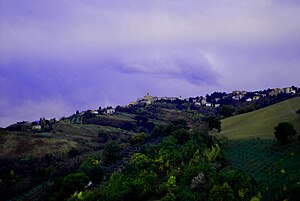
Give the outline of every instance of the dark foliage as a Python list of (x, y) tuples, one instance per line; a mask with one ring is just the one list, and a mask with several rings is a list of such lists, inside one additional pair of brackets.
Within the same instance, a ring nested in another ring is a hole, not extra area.
[(275, 130), (274, 135), (275, 133), (275, 138), (277, 139), (279, 143), (284, 144), (286, 144), (289, 137), (295, 136), (296, 135), (296, 131), (291, 123), (287, 122), (281, 122), (277, 125), (279, 126), (274, 127)]

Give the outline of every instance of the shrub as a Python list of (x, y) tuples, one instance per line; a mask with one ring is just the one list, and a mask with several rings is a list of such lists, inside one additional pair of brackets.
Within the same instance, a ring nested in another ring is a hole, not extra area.
[(97, 183), (101, 181), (102, 180), (104, 175), (104, 171), (99, 162), (99, 161), (91, 157), (83, 161), (83, 162), (80, 166), (80, 170), (86, 174), (93, 183)]
[(274, 135), (275, 133), (275, 138), (282, 144), (288, 143), (287, 142), (288, 137), (290, 137), (295, 136), (296, 132), (296, 131), (291, 123), (287, 122), (280, 122), (277, 127), (274, 127), (275, 130)]
[(208, 200), (213, 201), (227, 201), (234, 200), (234, 193), (232, 189), (228, 184), (227, 182), (224, 182), (222, 186), (220, 185), (214, 185), (210, 192), (210, 195)]
[(63, 179), (63, 182), (61, 190), (61, 194), (66, 195), (64, 196), (69, 196), (75, 192), (76, 191), (78, 191), (82, 189), (87, 185), (89, 180), (88, 176), (85, 173), (81, 172), (77, 172), (79, 173), (71, 174), (70, 174)]
[(118, 143), (114, 141), (109, 141), (103, 151), (103, 161), (106, 163), (112, 163), (119, 159), (120, 157), (120, 153), (121, 149)]

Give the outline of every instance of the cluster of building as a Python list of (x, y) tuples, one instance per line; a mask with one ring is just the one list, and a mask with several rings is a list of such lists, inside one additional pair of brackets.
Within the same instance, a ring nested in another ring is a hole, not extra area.
[(157, 101), (170, 101), (183, 100), (181, 96), (177, 97), (160, 97), (152, 96), (148, 93), (142, 98), (138, 98), (136, 102), (132, 102), (131, 104), (133, 105), (137, 103), (143, 103), (150, 104)]
[[(148, 93), (142, 98), (138, 98), (135, 102), (131, 102), (130, 105), (135, 105), (140, 103), (147, 104), (151, 104), (155, 102), (164, 102), (162, 101), (171, 102), (178, 101), (184, 103), (184, 102), (192, 104), (196, 106), (217, 107), (216, 108), (221, 106), (225, 104), (230, 104), (238, 101), (243, 102), (249, 102), (258, 100), (264, 97), (272, 97), (276, 96), (280, 94), (287, 94), (294, 95), (300, 93), (300, 88), (294, 87), (288, 87), (280, 89), (280, 88), (269, 89), (261, 91), (251, 92), (236, 90), (230, 93), (220, 92), (215, 92), (209, 95), (203, 96), (191, 97), (183, 99), (181, 96), (177, 97), (162, 97), (152, 96)], [(116, 108), (108, 107), (101, 109), (101, 107), (97, 110), (91, 110), (80, 112), (76, 111), (76, 115), (82, 116), (87, 112), (94, 115), (103, 114), (112, 115), (116, 113)], [(34, 129), (39, 129), (38, 127)]]
[(117, 109), (110, 107), (106, 107), (108, 108), (102, 108), (104, 109), (99, 108), (98, 110), (91, 110), (79, 112), (78, 110), (76, 113), (76, 115), (81, 116), (82, 116), (87, 112), (88, 112), (94, 115), (101, 114), (105, 114), (110, 115), (115, 114), (116, 110)]
[(157, 101), (174, 101), (178, 100), (187, 102), (195, 104), (196, 106), (219, 107), (223, 104), (227, 104), (238, 101), (245, 102), (249, 102), (259, 100), (260, 98), (267, 97), (274, 97), (279, 95), (280, 94), (284, 94), (295, 95), (299, 92), (299, 88), (292, 86), (292, 87), (268, 89), (263, 91), (250, 92), (244, 91), (236, 90), (228, 94), (224, 92), (223, 93), (219, 92), (212, 93), (211, 95), (202, 96), (198, 97), (192, 97), (184, 99), (181, 96), (177, 97), (160, 97), (152, 96), (148, 93), (142, 98), (138, 98), (136, 102), (132, 102), (131, 104), (133, 105), (139, 103), (143, 103), (150, 104)]

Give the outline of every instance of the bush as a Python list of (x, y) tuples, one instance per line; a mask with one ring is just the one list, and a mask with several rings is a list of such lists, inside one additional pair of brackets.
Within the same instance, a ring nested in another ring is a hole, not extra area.
[(93, 183), (98, 183), (102, 180), (104, 175), (104, 171), (98, 160), (95, 159), (91, 157), (83, 161), (83, 162), (80, 166), (80, 170), (86, 174)]
[(213, 201), (223, 201), (227, 200), (229, 201), (234, 200), (234, 193), (232, 189), (228, 184), (226, 181), (222, 186), (220, 185), (214, 185), (210, 192), (210, 195), (208, 200)]
[(181, 128), (173, 132), (173, 136), (174, 135), (176, 139), (178, 144), (182, 145), (189, 141), (190, 136), (188, 132), (185, 128)]
[(120, 153), (121, 149), (118, 143), (114, 141), (109, 141), (103, 151), (103, 161), (106, 163), (112, 163), (119, 159), (120, 157)]
[(207, 118), (206, 121), (208, 124), (209, 129), (211, 130), (215, 128), (216, 129), (220, 132), (221, 130), (221, 122), (217, 117), (211, 116)]
[(274, 135), (275, 133), (275, 138), (282, 144), (286, 144), (289, 137), (295, 136), (296, 132), (296, 131), (291, 123), (287, 122), (280, 122), (277, 127), (274, 127), (275, 130)]
[(67, 197), (74, 193), (76, 191), (78, 191), (82, 189), (87, 185), (89, 180), (88, 176), (85, 173), (81, 172), (77, 172), (79, 173), (71, 174), (70, 174), (63, 179), (62, 187), (61, 190), (61, 194)]

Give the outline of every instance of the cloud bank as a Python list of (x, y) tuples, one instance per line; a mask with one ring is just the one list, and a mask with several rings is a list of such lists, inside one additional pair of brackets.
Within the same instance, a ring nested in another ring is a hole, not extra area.
[(237, 89), (255, 90), (270, 87), (281, 87), (291, 85), (300, 85), (299, 77), (300, 71), (300, 2), (293, 0), (282, 1), (276, 0), (265, 0), (241, 1), (225, 0), (209, 1), (155, 0), (147, 2), (122, 0), (118, 1), (91, 0), (85, 1), (54, 0), (36, 1), (0, 0), (0, 126), (5, 126), (18, 120), (33, 120), (42, 116), (48, 117), (71, 114), (77, 109), (82, 110), (108, 105), (125, 104), (149, 92), (155, 95), (184, 96), (195, 96), (205, 94), (215, 90), (226, 91)]

